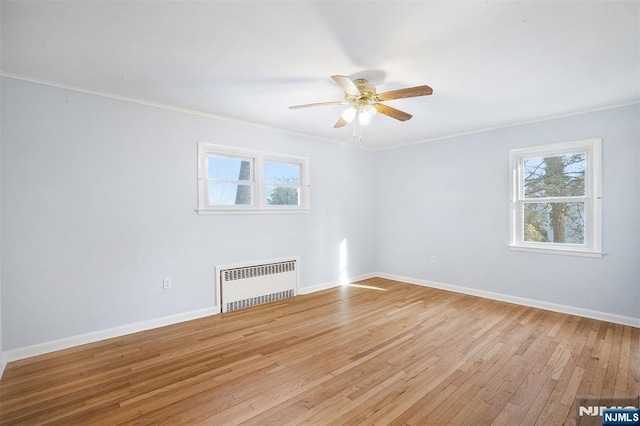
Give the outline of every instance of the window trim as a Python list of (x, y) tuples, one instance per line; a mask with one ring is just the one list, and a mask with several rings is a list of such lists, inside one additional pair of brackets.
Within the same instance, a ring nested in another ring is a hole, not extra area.
[[(256, 151), (198, 141), (197, 174), (197, 207), (195, 211), (200, 215), (221, 214), (269, 214), (306, 213), (310, 211), (310, 170), (308, 158), (267, 152)], [(208, 203), (207, 158), (210, 156), (241, 158), (251, 160), (253, 168), (251, 174), (252, 180), (245, 182), (253, 187), (251, 204), (245, 205), (212, 205)], [(299, 205), (295, 206), (287, 205), (268, 205), (266, 198), (266, 187), (273, 184), (266, 184), (264, 178), (264, 161), (272, 161), (285, 163), (296, 164), (300, 166), (300, 184), (294, 186), (299, 187)]]
[[(597, 138), (559, 143), (510, 150), (510, 239), (509, 248), (516, 251), (524, 251), (553, 254), (602, 258), (602, 139)], [(586, 153), (585, 186), (585, 196), (554, 197), (540, 198), (540, 202), (551, 201), (576, 201), (585, 203), (585, 241), (584, 245), (565, 243), (544, 243), (524, 241), (523, 230), (523, 224), (524, 218), (523, 207), (526, 202), (533, 202), (531, 198), (524, 198), (524, 192), (523, 165), (524, 159), (531, 158), (550, 157), (578, 153)]]

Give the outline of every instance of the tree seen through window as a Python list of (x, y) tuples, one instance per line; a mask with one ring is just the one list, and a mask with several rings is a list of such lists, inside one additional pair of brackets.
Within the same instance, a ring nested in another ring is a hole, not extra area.
[[(524, 193), (526, 201), (523, 205), (524, 212), (524, 223), (523, 236), (525, 241), (579, 244), (585, 244), (585, 204), (582, 200), (568, 201), (567, 197), (585, 197), (585, 175), (586, 157), (584, 153), (548, 157), (524, 159)], [(556, 202), (555, 198), (564, 198)]]

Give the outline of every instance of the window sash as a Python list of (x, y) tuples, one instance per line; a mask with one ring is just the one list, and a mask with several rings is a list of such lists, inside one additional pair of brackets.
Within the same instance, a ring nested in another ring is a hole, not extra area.
[[(265, 187), (265, 205), (269, 208), (284, 208), (291, 207), (300, 206), (301, 198), (300, 190), (299, 186), (287, 186), (267, 184)], [(269, 199), (271, 194), (269, 190), (272, 189), (279, 189), (277, 188), (290, 189), (295, 189), (295, 198), (296, 202), (295, 204), (283, 203), (271, 203)]]
[[(255, 182), (255, 157), (248, 157), (236, 155), (225, 155), (208, 153), (206, 156), (206, 178), (209, 180), (221, 181), (230, 182)], [(250, 166), (249, 175), (248, 179), (232, 179), (209, 177), (208, 171), (209, 171), (209, 159), (236, 160), (243, 162), (247, 162)]]
[[(276, 160), (272, 158), (265, 158), (264, 163), (263, 169), (264, 175), (264, 183), (268, 185), (272, 185), (290, 184), (300, 186), (302, 179), (301, 172), (303, 168), (303, 164), (297, 161), (286, 160), (281, 158)], [(292, 168), (286, 166), (292, 166), (297, 171), (297, 175), (295, 177), (296, 182), (289, 182), (283, 181), (279, 182), (267, 176), (268, 172), (268, 168), (267, 165), (271, 166), (277, 164), (284, 165), (288, 169)]]
[[(584, 195), (577, 195), (580, 196), (588, 196), (589, 180), (590, 169), (589, 164), (589, 154), (588, 150), (574, 150), (569, 149), (559, 152), (553, 152), (550, 154), (543, 153), (539, 154), (524, 155), (519, 158), (519, 175), (520, 181), (519, 194), (519, 198), (524, 199), (533, 199), (554, 198), (552, 197), (527, 197), (526, 192), (526, 187), (527, 183), (524, 174), (526, 168), (525, 163), (527, 160), (536, 159), (540, 159), (564, 157), (570, 155), (583, 155), (585, 158), (584, 183)], [(569, 195), (560, 195), (556, 197), (573, 197)]]
[[(207, 187), (207, 205), (211, 207), (224, 207), (222, 208), (245, 207), (250, 206), (254, 204), (255, 196), (255, 185), (251, 183), (239, 183), (224, 181), (215, 181), (209, 180)], [(216, 203), (212, 201), (211, 193), (212, 185), (220, 187), (225, 186), (236, 186), (234, 195), (233, 193), (234, 202), (225, 203), (221, 202)], [(246, 203), (238, 202), (242, 194), (238, 194), (238, 189), (247, 187), (249, 191), (248, 198), (249, 202)]]
[[(542, 247), (562, 247), (567, 246), (579, 248), (586, 248), (590, 246), (590, 234), (589, 229), (591, 224), (590, 217), (591, 199), (584, 199), (586, 200), (554, 201), (550, 202), (526, 201), (521, 202), (518, 207), (519, 211), (522, 216), (522, 220), (520, 223), (519, 234), (518, 234), (520, 242), (525, 245), (539, 245)], [(527, 224), (525, 218), (525, 206), (528, 204), (553, 204), (555, 203), (559, 204), (568, 203), (584, 204), (584, 215), (583, 219), (584, 225), (584, 229), (582, 233), (584, 240), (582, 243), (567, 242), (539, 241), (530, 241), (525, 239), (525, 227)]]

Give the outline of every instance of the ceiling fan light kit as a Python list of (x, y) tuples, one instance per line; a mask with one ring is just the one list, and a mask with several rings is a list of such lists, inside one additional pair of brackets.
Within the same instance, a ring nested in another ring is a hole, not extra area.
[(364, 126), (370, 124), (372, 120), (373, 116), (377, 114), (377, 110), (374, 106), (369, 104), (364, 104), (366, 105), (356, 107), (352, 105), (350, 106), (342, 113), (341, 118), (348, 123), (352, 123), (356, 116), (358, 117), (358, 124)]
[(412, 118), (412, 115), (380, 103), (389, 100), (412, 97), (431, 95), (433, 91), (431, 87), (425, 85), (390, 91), (377, 94), (375, 87), (363, 78), (352, 80), (348, 76), (336, 75), (331, 77), (345, 91), (344, 101), (333, 101), (291, 106), (290, 109), (296, 109), (320, 106), (339, 105), (349, 105), (335, 124), (336, 129), (355, 121), (361, 126), (365, 126), (371, 123), (374, 116), (378, 113), (388, 116), (400, 121), (406, 121)]

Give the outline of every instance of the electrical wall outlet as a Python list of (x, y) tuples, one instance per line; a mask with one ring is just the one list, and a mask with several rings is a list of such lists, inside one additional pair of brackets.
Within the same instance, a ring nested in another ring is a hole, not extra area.
[(436, 262), (436, 257), (437, 256), (433, 255), (431, 257), (431, 262), (434, 263)]
[(168, 289), (172, 287), (171, 277), (164, 277), (162, 281), (163, 289)]

